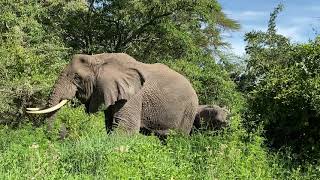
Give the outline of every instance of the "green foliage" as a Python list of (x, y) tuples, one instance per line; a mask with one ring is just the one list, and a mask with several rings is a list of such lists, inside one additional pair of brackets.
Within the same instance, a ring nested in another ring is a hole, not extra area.
[(247, 86), (244, 90), (248, 95), (249, 112), (247, 117), (249, 129), (262, 125), (266, 131), (266, 135), (271, 145), (275, 147), (280, 147), (284, 145), (290, 145), (297, 158), (301, 159), (305, 158), (318, 161), (319, 142), (320, 134), (318, 133), (320, 116), (319, 118), (319, 86), (319, 54), (320, 45), (319, 39), (303, 44), (293, 44), (286, 38), (276, 33), (275, 18), (282, 8), (282, 6), (278, 6), (270, 17), (268, 32), (251, 32), (246, 35), (247, 44), (247, 52), (249, 56), (246, 73), (245, 81)]
[(40, 4), (35, 2), (29, 3), (22, 1), (0, 1), (0, 21), (1, 25), (0, 34), (0, 70), (1, 74), (0, 85), (0, 123), (11, 124), (18, 124), (25, 119), (24, 110), (29, 102), (41, 102), (42, 97), (47, 95), (51, 86), (56, 78), (56, 72), (61, 68), (62, 60), (66, 55), (66, 50), (58, 37), (52, 35), (43, 28), (43, 26), (39, 20), (39, 16), (42, 16), (44, 11)]
[(46, 134), (52, 139), (55, 139), (60, 138), (61, 134), (61, 127), (65, 126), (66, 130), (66, 135), (65, 135), (67, 138), (72, 140), (77, 139), (82, 136), (89, 136), (96, 133), (96, 131), (107, 134), (104, 125), (104, 116), (102, 112), (95, 114), (91, 114), (89, 115), (84, 112), (84, 108), (82, 107), (73, 108), (70, 106), (66, 106), (68, 107), (63, 107), (59, 112), (55, 118), (54, 126), (52, 131), (50, 134)]

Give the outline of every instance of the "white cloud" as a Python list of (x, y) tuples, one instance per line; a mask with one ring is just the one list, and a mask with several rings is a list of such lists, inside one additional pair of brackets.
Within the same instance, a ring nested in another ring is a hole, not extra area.
[(250, 16), (250, 17), (254, 16), (255, 17), (260, 16), (264, 16), (268, 14), (262, 11), (244, 11), (240, 13), (240, 16), (244, 16), (245, 17)]
[(232, 53), (233, 51), (236, 55), (241, 56), (245, 54), (245, 43), (232, 43), (232, 49), (231, 47), (232, 51)]
[(234, 11), (227, 10), (223, 11), (228, 15), (232, 17), (231, 18), (242, 21), (245, 20), (254, 20), (266, 17), (270, 16), (269, 15), (269, 13), (264, 11), (253, 11), (249, 10), (245, 11), (238, 12), (240, 11)]
[(230, 50), (235, 54), (239, 56), (241, 56), (245, 54), (245, 44), (247, 44), (243, 41), (243, 37), (239, 35), (230, 39), (227, 40), (230, 42), (231, 46)]
[(291, 27), (279, 26), (277, 29), (278, 33), (283, 35), (289, 38), (290, 38), (295, 41), (303, 41), (305, 39), (301, 33), (301, 28), (296, 26)]
[(252, 24), (250, 25), (243, 25), (242, 30), (244, 32), (249, 32), (254, 30), (256, 31), (260, 31), (258, 30), (262, 31), (266, 31), (267, 29), (267, 24), (263, 25)]
[(317, 22), (317, 19), (316, 18), (306, 17), (296, 17), (292, 19), (291, 18), (291, 22), (297, 24), (311, 24)]
[(296, 17), (298, 18), (293, 18), (290, 23), (300, 27), (306, 32), (311, 32), (313, 28), (314, 29), (318, 29), (319, 28), (320, 18), (316, 17)]

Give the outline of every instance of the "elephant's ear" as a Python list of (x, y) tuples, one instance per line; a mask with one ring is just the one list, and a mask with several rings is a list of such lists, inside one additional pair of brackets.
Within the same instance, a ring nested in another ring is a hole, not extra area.
[(137, 69), (132, 68), (128, 68), (110, 67), (106, 65), (106, 66), (102, 68), (99, 75), (97, 79), (97, 87), (103, 94), (106, 107), (115, 104), (116, 101), (121, 100), (128, 100), (141, 89), (144, 83), (145, 79), (142, 73)]

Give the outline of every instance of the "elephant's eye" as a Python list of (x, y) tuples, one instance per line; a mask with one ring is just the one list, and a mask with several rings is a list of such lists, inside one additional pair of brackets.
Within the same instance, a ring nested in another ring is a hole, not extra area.
[(85, 63), (85, 59), (81, 58), (80, 57), (80, 62), (83, 63)]

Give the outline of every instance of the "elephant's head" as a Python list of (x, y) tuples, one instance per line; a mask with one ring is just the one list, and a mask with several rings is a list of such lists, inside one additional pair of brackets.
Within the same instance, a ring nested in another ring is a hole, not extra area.
[[(224, 107), (220, 107), (215, 105), (199, 105), (195, 121), (200, 121), (194, 123), (203, 124), (206, 128), (207, 129), (220, 129), (224, 127), (227, 127), (230, 123), (229, 119), (230, 113), (231, 112)], [(202, 123), (200, 122), (202, 119)]]
[(52, 93), (47, 104), (49, 108), (45, 109), (35, 108), (28, 108), (28, 113), (48, 113), (51, 118), (54, 114), (54, 112), (64, 105), (67, 101), (72, 99), (75, 97), (85, 104), (86, 112), (91, 113), (96, 112), (101, 104), (105, 103), (106, 107), (115, 103), (120, 100), (127, 100), (141, 88), (144, 82), (144, 78), (139, 68), (141, 64), (128, 55), (120, 53), (114, 53), (106, 54), (88, 55), (80, 54), (74, 55), (71, 62), (65, 68), (60, 75), (54, 86)]

